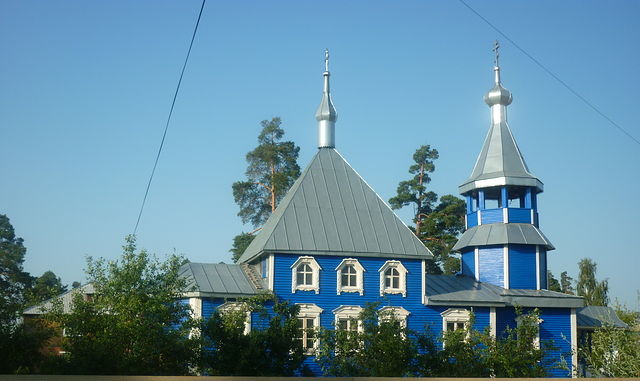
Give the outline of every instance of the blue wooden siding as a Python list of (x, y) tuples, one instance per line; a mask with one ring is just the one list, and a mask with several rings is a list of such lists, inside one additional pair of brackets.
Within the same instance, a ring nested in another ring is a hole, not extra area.
[(545, 249), (540, 248), (540, 287), (543, 289), (547, 289), (548, 285), (547, 284), (547, 253)]
[(475, 277), (475, 261), (474, 250), (471, 250), (462, 252), (461, 260), (462, 262), (462, 274), (471, 277)]
[[(551, 340), (555, 349), (548, 354), (547, 359), (554, 362), (559, 362), (563, 357), (568, 366), (571, 367), (571, 340), (570, 309), (566, 308), (547, 308), (541, 310), (541, 316), (542, 322), (540, 326), (540, 338), (542, 342)], [(571, 377), (571, 371), (550, 368), (548, 371), (551, 377)]]
[(480, 282), (487, 282), (502, 287), (504, 286), (504, 250), (503, 246), (488, 246), (479, 248), (479, 266)]
[[(563, 359), (570, 368), (571, 364), (571, 344), (570, 309), (566, 308), (544, 308), (540, 310), (540, 318), (542, 322), (540, 325), (540, 337), (541, 343), (548, 342), (553, 344), (554, 350), (550, 351), (546, 359), (551, 365), (548, 369), (549, 377), (571, 377), (571, 371), (560, 369), (554, 369), (554, 365), (558, 365)], [(504, 332), (507, 327), (516, 328), (516, 313), (513, 307), (496, 308), (496, 314), (497, 332), (499, 336), (504, 335)], [(526, 309), (522, 312), (527, 313), (531, 309)]]
[(202, 298), (202, 316), (203, 320), (209, 319), (213, 314), (216, 309), (221, 305), (225, 303), (225, 300), (222, 298)]
[(527, 245), (509, 245), (509, 288), (516, 289), (536, 289), (536, 251), (535, 246)]
[(478, 211), (467, 214), (467, 228), (470, 228), (478, 225)]
[(486, 209), (481, 211), (481, 216), (482, 224), (501, 223), (504, 221), (503, 215), (503, 211), (502, 207), (497, 209)]
[(531, 223), (531, 209), (521, 208), (508, 208), (508, 222), (513, 223)]

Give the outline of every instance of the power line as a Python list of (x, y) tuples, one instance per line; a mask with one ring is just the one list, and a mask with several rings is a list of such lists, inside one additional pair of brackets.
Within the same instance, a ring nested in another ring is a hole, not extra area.
[(459, 0), (462, 4), (508, 41), (548, 74), (589, 107), (632, 140), (640, 146), (640, 141), (632, 135), (621, 126), (603, 112), (599, 110), (596, 106), (570, 86), (534, 57), (521, 47), (503, 32), (469, 5), (463, 0)]
[(153, 167), (145, 192), (144, 196), (133, 232), (134, 236), (136, 234), (141, 218), (149, 191), (163, 147), (172, 115), (177, 97), (185, 71), (190, 55), (204, 8), (206, 0), (202, 0), (201, 6), (194, 29), (189, 46), (175, 91), (170, 109), (166, 122), (160, 145), (155, 159)]

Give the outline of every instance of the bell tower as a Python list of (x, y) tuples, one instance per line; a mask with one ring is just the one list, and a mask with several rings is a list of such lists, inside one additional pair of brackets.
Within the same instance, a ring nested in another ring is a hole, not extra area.
[(466, 230), (453, 249), (462, 253), (462, 274), (508, 289), (547, 289), (547, 252), (555, 248), (539, 229), (537, 201), (538, 196), (543, 190), (543, 183), (530, 172), (507, 123), (507, 107), (513, 100), (512, 93), (502, 86), (499, 67), (498, 41), (495, 45), (494, 85), (484, 97), (485, 103), (490, 107), (491, 125), (471, 175), (459, 188), (459, 192), (466, 198), (467, 211), (466, 218)]

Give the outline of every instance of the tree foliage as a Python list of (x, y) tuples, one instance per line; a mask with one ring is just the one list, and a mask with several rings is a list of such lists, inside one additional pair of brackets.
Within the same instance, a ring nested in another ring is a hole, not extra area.
[(413, 368), (413, 362), (417, 354), (417, 348), (414, 340), (409, 337), (410, 333), (395, 316), (392, 312), (384, 313), (378, 311), (379, 303), (370, 303), (363, 309), (358, 318), (353, 320), (352, 324), (357, 324), (359, 319), (362, 328), (358, 331), (349, 331), (341, 329), (330, 330), (324, 329), (319, 330), (320, 344), (316, 356), (325, 375), (348, 377), (397, 377), (411, 375)]
[(608, 280), (598, 281), (596, 280), (597, 264), (589, 258), (584, 258), (578, 262), (579, 272), (576, 290), (577, 295), (584, 297), (585, 305), (600, 306), (607, 306), (609, 301), (608, 294)]
[(560, 292), (562, 292), (562, 290), (560, 282), (555, 277), (550, 270), (547, 270), (547, 289), (551, 291)]
[(31, 281), (31, 276), (23, 270), (23, 265), (25, 257), (26, 251), (22, 238), (16, 237), (14, 229), (6, 215), (0, 213), (0, 324), (4, 325), (13, 323), (18, 316), (25, 303), (25, 292), (29, 288)]
[(51, 271), (47, 271), (41, 276), (33, 279), (32, 287), (27, 291), (27, 295), (26, 297), (28, 305), (35, 305), (59, 295), (67, 291), (67, 286), (62, 284), (61, 278)]
[(413, 175), (411, 179), (400, 182), (397, 188), (396, 195), (388, 200), (390, 205), (394, 210), (409, 206), (413, 208), (413, 221), (416, 225), (414, 231), (416, 235), (434, 254), (434, 261), (427, 262), (427, 272), (431, 274), (454, 274), (460, 270), (460, 258), (450, 255), (451, 249), (454, 245), (460, 233), (464, 230), (465, 202), (454, 195), (447, 195), (440, 197), (438, 205), (438, 196), (435, 192), (427, 190), (427, 186), (431, 181), (429, 174), (434, 173), (435, 167), (434, 161), (439, 158), (439, 152), (428, 145), (422, 145), (415, 152), (413, 156), (414, 163), (409, 167), (409, 173)]
[(96, 292), (92, 298), (85, 298), (78, 292), (74, 298), (72, 312), (68, 314), (63, 313), (60, 306), (48, 318), (65, 328), (66, 336), (63, 342), (63, 347), (67, 354), (53, 370), (69, 374), (188, 374), (195, 364), (198, 342), (189, 335), (193, 326), (189, 306), (179, 299), (186, 288), (185, 279), (179, 275), (178, 269), (183, 262), (182, 258), (172, 255), (165, 261), (160, 261), (143, 250), (137, 252), (134, 237), (128, 236), (123, 247), (123, 253), (119, 260), (111, 261), (87, 259), (87, 279), (94, 285)]
[(23, 270), (26, 249), (22, 238), (16, 237), (14, 228), (6, 215), (0, 214), (0, 373), (31, 373), (43, 358), (40, 350), (44, 342), (51, 336), (52, 332), (38, 321), (34, 321), (27, 325), (19, 318), (21, 312), (26, 306), (27, 295), (29, 294), (32, 281), (32, 277)]
[(256, 227), (263, 225), (290, 187), (300, 174), (300, 169), (297, 163), (300, 148), (291, 141), (281, 141), (285, 133), (281, 127), (281, 120), (278, 116), (261, 122), (262, 130), (258, 137), (258, 146), (246, 155), (248, 166), (246, 172), (247, 180), (235, 182), (232, 186), (234, 199), (240, 208), (239, 215), (244, 223), (249, 223)]
[[(299, 306), (285, 302), (276, 301), (273, 296), (265, 294), (252, 299), (244, 300), (237, 304), (237, 308), (228, 310), (223, 313), (215, 312), (204, 324), (202, 332), (205, 350), (203, 354), (203, 365), (205, 373), (213, 375), (236, 376), (293, 376), (295, 372), (299, 370), (304, 360), (304, 353), (301, 343), (298, 339), (298, 326), (297, 317)], [(249, 333), (245, 332), (245, 325), (248, 313), (267, 321), (266, 327), (261, 329), (254, 327)], [(270, 312), (264, 305), (272, 307)]]
[(630, 328), (622, 329), (607, 325), (595, 329), (589, 337), (589, 342), (580, 346), (579, 354), (581, 359), (585, 362), (589, 375), (597, 377), (614, 377), (619, 378), (640, 377), (640, 312), (632, 311), (618, 305), (615, 312)]
[(575, 294), (575, 290), (573, 286), (574, 280), (571, 276), (568, 275), (567, 271), (563, 271), (561, 274), (560, 281), (561, 292), (568, 294), (573, 295)]
[(234, 237), (233, 241), (233, 245), (230, 251), (232, 254), (232, 258), (234, 263), (238, 261), (238, 260), (255, 237), (255, 235), (248, 233), (244, 233), (244, 232)]

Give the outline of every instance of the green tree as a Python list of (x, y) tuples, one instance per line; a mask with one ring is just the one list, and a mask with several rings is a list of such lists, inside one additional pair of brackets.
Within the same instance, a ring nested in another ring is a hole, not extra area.
[(23, 265), (25, 257), (26, 251), (22, 238), (16, 237), (14, 228), (6, 215), (0, 213), (0, 324), (5, 325), (9, 325), (13, 323), (24, 306), (26, 290), (30, 287), (31, 281), (31, 276), (23, 270)]
[(187, 290), (186, 281), (179, 273), (179, 267), (185, 261), (174, 254), (163, 262), (148, 254), (145, 250), (137, 251), (134, 236), (128, 236), (123, 247), (123, 255), (116, 261), (87, 258), (87, 279), (94, 285), (96, 292), (93, 298), (85, 299), (78, 293), (73, 302), (72, 313), (63, 314), (60, 307), (47, 318), (65, 328), (67, 334), (62, 345), (67, 354), (59, 365), (58, 372), (77, 374), (142, 374), (165, 375), (188, 374), (196, 364), (198, 341), (190, 332), (196, 326), (191, 318), (190, 307), (179, 298)]
[(561, 292), (568, 294), (574, 295), (575, 291), (573, 285), (574, 279), (568, 275), (567, 271), (563, 271), (561, 274), (560, 280)]
[(409, 167), (409, 173), (414, 176), (410, 180), (401, 181), (398, 186), (396, 196), (389, 199), (390, 206), (394, 209), (399, 209), (408, 206), (412, 206), (414, 213), (414, 223), (416, 223), (416, 234), (420, 233), (420, 226), (424, 218), (433, 211), (434, 205), (437, 200), (437, 194), (431, 191), (427, 191), (427, 186), (431, 181), (429, 174), (435, 170), (435, 166), (434, 161), (439, 158), (439, 154), (437, 150), (430, 147), (430, 145), (421, 145), (413, 155), (414, 164)]
[(420, 236), (430, 250), (434, 255), (434, 263), (429, 264), (427, 269), (429, 273), (436, 274), (444, 272), (446, 274), (454, 274), (460, 271), (461, 266), (459, 257), (451, 255), (451, 250), (457, 241), (460, 234), (464, 231), (465, 227), (464, 216), (466, 212), (466, 205), (464, 200), (452, 195), (445, 195), (440, 198), (439, 203), (435, 208), (425, 219), (420, 229)]
[(585, 305), (602, 306), (607, 306), (609, 301), (608, 294), (608, 280), (598, 281), (596, 280), (597, 264), (589, 258), (583, 258), (578, 264), (579, 272), (576, 290), (577, 295), (584, 297)]
[(429, 174), (433, 173), (435, 169), (434, 161), (439, 157), (439, 152), (428, 145), (422, 145), (416, 151), (413, 156), (414, 163), (409, 167), (409, 173), (414, 176), (410, 179), (399, 183), (395, 196), (389, 199), (390, 206), (394, 209), (398, 209), (409, 206), (413, 208), (413, 221), (416, 225), (414, 231), (416, 235), (434, 253), (434, 261), (427, 262), (427, 270), (428, 274), (457, 273), (460, 269), (460, 259), (456, 256), (452, 256), (450, 252), (460, 234), (464, 229), (464, 218), (466, 211), (465, 202), (452, 194), (441, 197), (438, 205), (438, 196), (435, 192), (427, 190), (427, 186), (431, 181)]
[(560, 283), (555, 277), (550, 270), (547, 270), (547, 283), (548, 281), (547, 289), (551, 291), (562, 292), (561, 284)]
[(244, 233), (244, 232), (234, 237), (233, 241), (233, 245), (230, 251), (232, 254), (233, 262), (237, 262), (240, 257), (255, 237), (255, 235), (250, 233)]
[[(212, 375), (233, 376), (264, 376), (278, 377), (293, 376), (295, 371), (299, 370), (304, 360), (304, 353), (301, 343), (298, 339), (298, 325), (297, 316), (299, 309), (298, 305), (277, 301), (273, 295), (264, 294), (252, 299), (240, 301), (236, 306), (221, 313), (217, 311), (203, 324), (202, 335), (204, 342), (203, 363), (205, 372)], [(265, 328), (253, 328), (248, 333), (244, 330), (248, 314), (252, 314), (267, 323)], [(264, 306), (272, 306), (271, 312)]]
[(67, 291), (67, 286), (62, 284), (61, 280), (56, 274), (51, 271), (46, 271), (43, 275), (34, 279), (32, 286), (27, 292), (27, 305), (35, 305), (59, 295)]
[(33, 371), (35, 366), (43, 359), (40, 350), (43, 344), (51, 335), (50, 329), (36, 321), (27, 326), (19, 318), (21, 312), (26, 306), (25, 301), (32, 279), (30, 275), (22, 269), (26, 250), (23, 239), (16, 237), (14, 228), (6, 215), (0, 214), (0, 367), (0, 373), (27, 373)]
[(280, 117), (275, 117), (270, 120), (261, 121), (262, 130), (258, 137), (258, 146), (246, 155), (248, 166), (246, 172), (247, 180), (235, 182), (232, 187), (235, 201), (240, 207), (239, 215), (244, 223), (251, 223), (255, 228), (263, 225), (271, 214), (276, 208), (277, 204), (284, 196), (290, 187), (300, 174), (300, 169), (297, 163), (300, 148), (291, 141), (281, 141), (284, 136), (284, 130), (280, 127), (281, 121)]
[(614, 377), (619, 378), (640, 377), (640, 323), (639, 318), (640, 313), (618, 306), (616, 313), (629, 325), (629, 329), (622, 329), (607, 325), (595, 329), (590, 336), (589, 345), (581, 346), (579, 353), (581, 358), (585, 361), (589, 373), (596, 377)]
[(362, 328), (358, 330), (347, 330), (337, 328), (333, 330), (321, 329), (318, 334), (320, 342), (316, 357), (325, 375), (330, 376), (353, 377), (398, 377), (410, 375), (413, 368), (413, 363), (417, 355), (417, 347), (408, 330), (400, 320), (390, 311), (382, 312), (378, 310), (379, 303), (371, 303), (366, 305), (358, 318), (353, 320), (351, 324), (355, 327), (359, 324)]
[[(300, 168), (297, 162), (299, 154), (299, 148), (293, 141), (282, 141), (285, 133), (281, 127), (281, 120), (278, 116), (268, 120), (261, 121), (262, 129), (258, 137), (258, 146), (246, 155), (248, 166), (246, 172), (246, 180), (233, 183), (232, 188), (234, 199), (240, 208), (239, 215), (244, 223), (250, 223), (257, 231), (263, 225), (291, 186), (300, 175)], [(254, 234), (253, 233), (242, 233), (234, 238), (231, 251), (236, 262), (251, 241), (248, 235)]]

